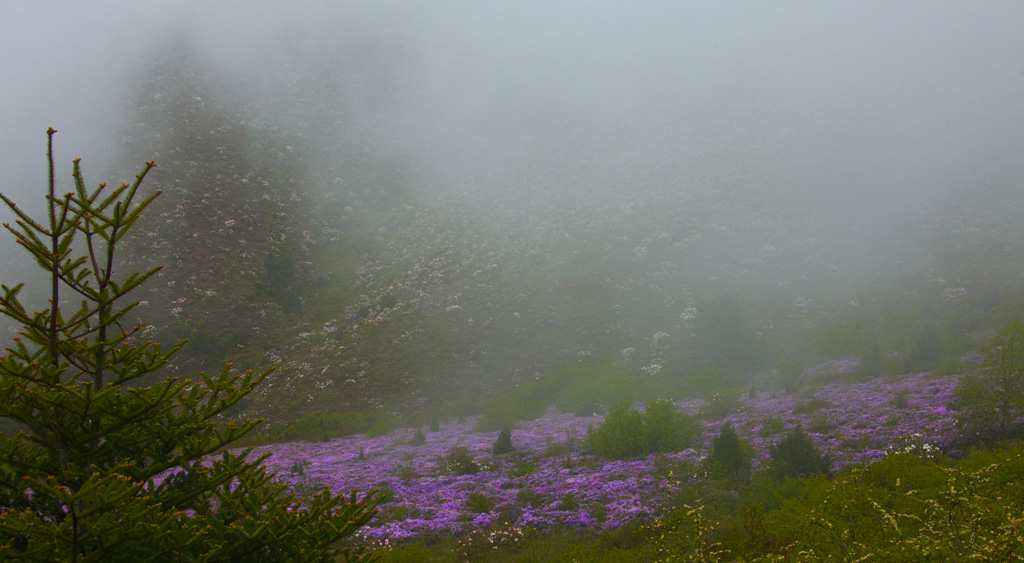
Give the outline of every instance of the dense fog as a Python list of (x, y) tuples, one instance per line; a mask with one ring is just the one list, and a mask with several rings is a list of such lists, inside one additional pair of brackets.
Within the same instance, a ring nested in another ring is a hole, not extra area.
[[(273, 245), (253, 256), (254, 274), (331, 279), (353, 324), (381, 310), (419, 311), (421, 318), (385, 330), (414, 335), (440, 323), (434, 315), (484, 304), (517, 321), (531, 308), (558, 311), (539, 321), (566, 338), (554, 347), (572, 359), (638, 348), (647, 355), (633, 370), (678, 363), (696, 347), (712, 348), (690, 322), (706, 309), (745, 317), (725, 324), (758, 340), (816, 300), (855, 305), (880, 280), (937, 280), (938, 294), (972, 291), (969, 255), (980, 249), (1012, 257), (1004, 271), (983, 273), (1019, 284), (1019, 231), (1008, 225), (1008, 209), (1019, 209), (1024, 145), (1024, 7), (1016, 3), (874, 2), (841, 5), (791, 1), (730, 3), (650, 2), (625, 5), (601, 2), (351, 2), (290, 4), (266, 2), (5, 3), (0, 20), (0, 98), (0, 189), (29, 209), (39, 209), (45, 178), (45, 129), (55, 127), (58, 177), (66, 181), (72, 157), (82, 157), (88, 183), (128, 178), (145, 159), (159, 162), (155, 182), (195, 193), (203, 188), (181, 180), (172, 134), (187, 128), (162, 104), (176, 94), (191, 111), (213, 111), (246, 132), (237, 149), (256, 171), (275, 150), (297, 205), (276, 212), (302, 224), (295, 231), (336, 234), (305, 236), (302, 260), (277, 267), (276, 256), (292, 251)], [(436, 372), (500, 370), (521, 375), (556, 364), (512, 365), (543, 339), (495, 344), (473, 329), (473, 354), (492, 344), (490, 362), (458, 356), (465, 333), (446, 327), (431, 345), (439, 347)], [(332, 327), (330, 315), (317, 316), (313, 290), (288, 287), (274, 295), (287, 315), (307, 307), (287, 328)], [(7, 239), (2, 244), (4, 284), (20, 281), (27, 262)], [(445, 282), (412, 276), (451, 236), (447, 252), (465, 259), (436, 264)], [(329, 240), (351, 248), (369, 243), (374, 248), (341, 263), (328, 257)], [(657, 335), (692, 330), (695, 336), (673, 354)], [(967, 232), (986, 236), (950, 254), (945, 236)], [(203, 321), (191, 320), (169, 329), (172, 336), (205, 335)], [(794, 311), (750, 307), (765, 295), (776, 295)], [(345, 367), (323, 360), (337, 381), (355, 381)], [(367, 268), (390, 280), (382, 290), (362, 275)], [(259, 341), (250, 334), (233, 342), (239, 349)], [(274, 361), (279, 342), (260, 343)], [(207, 359), (220, 360), (227, 345), (212, 350)], [(411, 363), (394, 369), (407, 382)], [(180, 161), (201, 167), (201, 155)]]

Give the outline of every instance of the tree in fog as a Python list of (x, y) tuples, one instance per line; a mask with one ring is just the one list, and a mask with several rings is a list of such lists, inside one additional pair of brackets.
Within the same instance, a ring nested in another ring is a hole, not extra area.
[(119, 244), (160, 191), (144, 196), (139, 187), (155, 163), (149, 162), (133, 182), (110, 190), (103, 184), (91, 192), (85, 186), (77, 159), (74, 164), (74, 191), (59, 195), (55, 185), (52, 144), (54, 130), (50, 128), (48, 213), (40, 220), (33, 219), (5, 195), (1, 198), (18, 219), (6, 227), (47, 274), (49, 301), (35, 308), (20, 301), (24, 284), (0, 287), (0, 312), (23, 327), (0, 361), (0, 417), (24, 429), (0, 435), (0, 558), (45, 561), (301, 561), (328, 560), (339, 554), (354, 562), (368, 559), (363, 550), (337, 543), (370, 520), (378, 500), (374, 492), (364, 497), (333, 495), (326, 489), (306, 500), (296, 499), (261, 466), (266, 456), (222, 451), (255, 427), (260, 421), (223, 422), (224, 412), (253, 391), (271, 371), (237, 373), (229, 363), (216, 375), (199, 374), (195, 379), (167, 378), (142, 387), (142, 378), (155, 374), (185, 342), (166, 349), (142, 336), (143, 323), (132, 325), (127, 316), (138, 304), (125, 299), (160, 270), (161, 265), (126, 275), (114, 275), (120, 268)]

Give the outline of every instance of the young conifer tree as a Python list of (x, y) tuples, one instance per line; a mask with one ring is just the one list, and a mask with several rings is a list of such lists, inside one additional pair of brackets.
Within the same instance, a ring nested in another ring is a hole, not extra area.
[(230, 364), (217, 375), (200, 374), (196, 380), (169, 378), (145, 385), (184, 342), (163, 351), (158, 343), (140, 339), (142, 325), (129, 326), (125, 315), (135, 307), (126, 297), (156, 273), (161, 266), (125, 276), (118, 274), (117, 244), (159, 192), (143, 197), (139, 187), (154, 163), (149, 162), (132, 183), (110, 190), (103, 184), (93, 191), (86, 190), (77, 159), (73, 167), (74, 191), (60, 196), (55, 189), (52, 127), (48, 132), (49, 175), (46, 216), (38, 222), (0, 193), (17, 220), (5, 226), (46, 272), (49, 303), (39, 309), (29, 308), (18, 299), (24, 284), (0, 287), (0, 312), (21, 326), (19, 335), (0, 357), (0, 419), (23, 430), (0, 432), (0, 560), (59, 561), (318, 561), (341, 555), (346, 561), (367, 561), (373, 557), (362, 548), (340, 542), (370, 520), (380, 499), (375, 491), (358, 500), (356, 494), (333, 496), (327, 489), (304, 502), (291, 495), (262, 468), (263, 456), (250, 456), (249, 450), (209, 457), (251, 430), (259, 421), (217, 423), (216, 419), (259, 385), (269, 372), (232, 372)]
[(751, 459), (753, 452), (749, 445), (740, 439), (732, 423), (727, 422), (721, 429), (719, 435), (712, 439), (711, 453), (708, 459), (708, 463), (712, 470), (723, 477), (736, 481), (746, 480), (750, 472)]

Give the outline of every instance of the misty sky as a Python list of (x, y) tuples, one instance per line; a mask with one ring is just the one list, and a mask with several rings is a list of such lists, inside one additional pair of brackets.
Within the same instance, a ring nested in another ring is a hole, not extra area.
[[(1024, 148), (1024, 6), (1018, 2), (732, 2), (572, 2), (304, 2), (285, 6), (277, 2), (5, 2), (0, 9), (0, 190), (22, 201), (30, 190), (43, 188), (45, 128), (57, 127), (58, 174), (77, 156), (83, 157), (88, 182), (97, 183), (124, 130), (123, 101), (132, 94), (131, 72), (174, 38), (187, 38), (226, 75), (257, 76), (305, 60), (354, 57), (380, 74), (378, 84), (352, 86), (352, 112), (367, 116), (360, 134), (410, 155), (417, 162), (423, 191), (453, 189), (516, 195), (523, 188), (625, 194), (641, 185), (679, 191), (733, 167), (771, 173), (781, 201), (858, 213), (869, 227), (898, 219), (903, 207), (919, 199), (966, 189), (1003, 169), (1015, 169)], [(743, 198), (744, 185), (736, 185), (724, 197)], [(330, 73), (330, 65), (319, 64), (317, 73)]]

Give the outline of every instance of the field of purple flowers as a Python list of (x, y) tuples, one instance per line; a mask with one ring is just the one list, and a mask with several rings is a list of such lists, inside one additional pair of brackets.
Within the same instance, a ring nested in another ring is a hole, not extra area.
[[(893, 380), (880, 379), (865, 383), (824, 385), (800, 398), (780, 394), (751, 392), (739, 398), (738, 409), (724, 418), (700, 421), (702, 432), (693, 447), (683, 451), (624, 461), (601, 460), (588, 453), (584, 439), (589, 427), (601, 424), (601, 416), (581, 417), (550, 410), (544, 418), (520, 423), (511, 433), (515, 452), (495, 456), (490, 452), (499, 432), (478, 431), (477, 417), (442, 423), (437, 431), (427, 432), (425, 445), (411, 445), (415, 430), (406, 428), (378, 437), (354, 435), (319, 443), (295, 442), (261, 446), (256, 453), (271, 452), (267, 466), (300, 493), (313, 485), (326, 485), (334, 491), (382, 489), (391, 497), (365, 533), (371, 537), (392, 542), (461, 534), (502, 521), (545, 531), (562, 527), (603, 530), (655, 518), (674, 484), (707, 476), (703, 463), (711, 441), (724, 423), (731, 422), (756, 451), (755, 466), (768, 458), (768, 448), (786, 428), (801, 422), (821, 449), (832, 457), (835, 469), (853, 463), (866, 463), (896, 451), (909, 451), (927, 456), (949, 445), (955, 419), (946, 409), (958, 377), (919, 374)], [(460, 452), (472, 459), (474, 473), (460, 474), (451, 467)], [(682, 410), (696, 415), (705, 401), (698, 399), (677, 403)], [(838, 372), (849, 368), (848, 359), (825, 366)]]

